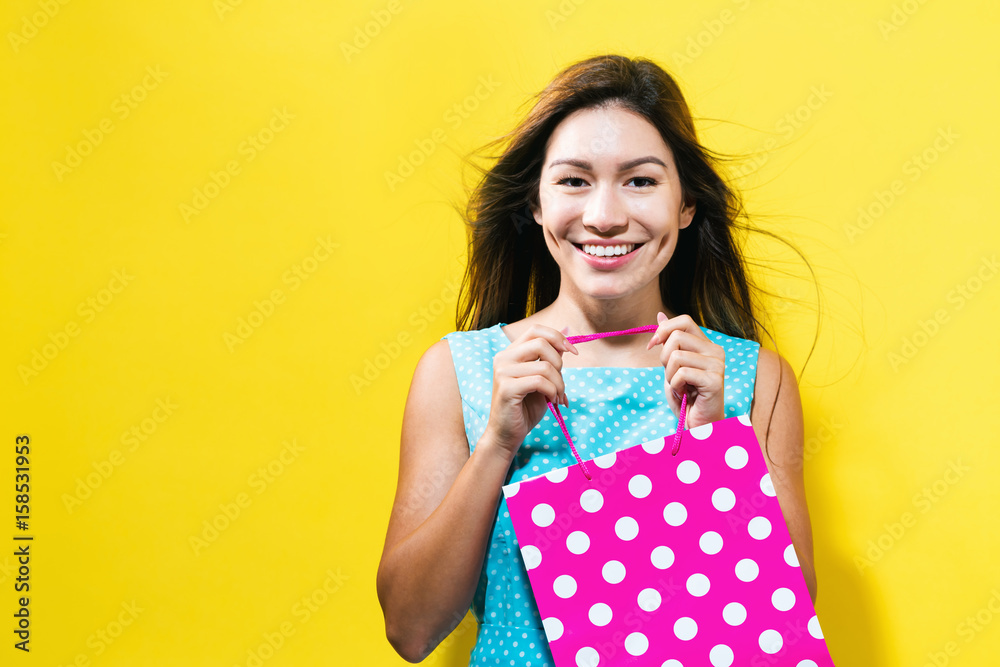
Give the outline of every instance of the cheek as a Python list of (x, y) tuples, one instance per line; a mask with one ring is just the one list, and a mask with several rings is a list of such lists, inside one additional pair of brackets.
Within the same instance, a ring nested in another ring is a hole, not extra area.
[(649, 199), (635, 202), (634, 208), (630, 210), (630, 214), (639, 221), (654, 235), (663, 235), (668, 234), (675, 236), (679, 227), (682, 222), (672, 201), (651, 198)]
[(552, 195), (547, 198), (543, 205), (543, 213), (550, 219), (557, 224), (562, 221), (579, 215), (582, 210), (582, 198)]
[(668, 196), (664, 192), (664, 196), (643, 197), (634, 199), (629, 202), (630, 212), (636, 215), (641, 215), (647, 219), (653, 224), (661, 225), (669, 223), (673, 217), (676, 217), (676, 212), (679, 208), (675, 203), (672, 197)]

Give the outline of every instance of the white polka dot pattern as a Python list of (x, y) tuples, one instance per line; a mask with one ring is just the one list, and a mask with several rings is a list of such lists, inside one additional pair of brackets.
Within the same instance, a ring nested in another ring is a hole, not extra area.
[[(548, 474), (551, 484), (574, 484), (573, 456), (553, 416), (548, 412), (524, 440), (512, 463), (509, 483), (505, 486), (471, 610), (480, 625), (469, 665), (509, 667), (565, 667), (608, 664), (608, 651), (595, 640), (557, 662), (552, 650), (586, 628), (575, 619), (540, 613), (529, 585), (531, 575), (549, 566), (548, 550), (536, 543), (540, 556), (522, 550), (511, 519), (508, 503), (525, 492), (519, 483)], [(675, 527), (665, 522), (665, 502), (657, 508), (658, 524), (644, 531), (642, 517), (635, 516), (639, 535), (626, 542), (612, 532), (610, 536), (578, 535), (565, 522), (580, 515), (602, 520), (611, 505), (601, 492), (579, 488), (567, 513), (555, 506), (548, 526), (532, 525), (539, 535), (560, 546), (567, 558), (587, 559), (600, 552), (601, 562), (596, 571), (613, 558), (606, 554), (611, 539), (619, 545), (643, 545), (641, 559), (650, 574), (640, 577), (647, 584), (629, 592), (631, 609), (622, 615), (609, 600), (582, 601), (589, 579), (573, 577), (569, 569), (558, 574), (572, 577), (575, 593), (564, 601), (582, 610), (580, 618), (593, 630), (618, 627), (625, 618), (639, 619), (646, 627), (624, 627), (623, 637), (639, 634), (628, 642), (632, 651), (642, 648), (642, 660), (649, 660), (662, 633), (647, 631), (649, 619), (671, 608), (679, 595), (688, 595), (676, 571), (692, 558), (690, 548), (665, 538), (668, 530), (704, 533), (708, 530), (697, 512)], [(641, 444), (649, 454), (668, 453), (676, 420), (664, 398), (663, 368), (563, 368), (570, 408), (562, 408), (568, 430), (584, 460), (612, 454), (590, 468), (596, 475), (618, 475), (620, 450)], [(471, 451), (484, 432), (490, 412), (493, 356), (510, 344), (500, 325), (481, 330), (446, 335), (459, 384), (466, 431)], [(702, 328), (709, 339), (725, 348), (725, 417), (746, 417), (751, 407), (759, 344)], [(723, 538), (723, 549), (710, 557), (695, 546), (701, 559), (731, 558), (726, 553), (736, 527), (747, 537), (748, 521), (761, 512), (743, 515), (741, 502), (726, 510), (708, 507), (728, 524), (713, 529)], [(682, 653), (666, 655), (654, 664), (669, 667), (712, 663), (710, 653), (720, 642), (692, 621), (679, 630), (699, 632), (697, 637), (674, 641), (686, 645), (706, 644), (699, 657), (685, 660)], [(632, 500), (646, 502), (658, 497), (657, 480), (644, 469), (635, 469), (631, 477), (640, 473), (653, 481), (637, 480)], [(623, 576), (617, 585), (598, 578), (607, 587), (628, 587), (633, 578), (640, 584), (638, 555), (632, 566), (625, 562), (611, 577)], [(778, 613), (770, 597), (780, 587), (775, 585), (760, 596), (772, 612), (790, 618), (800, 606), (811, 611), (808, 593), (798, 595), (794, 609)], [(586, 617), (592, 607), (602, 601), (613, 614), (606, 628), (598, 628)], [(705, 446), (715, 435), (702, 440), (682, 439), (680, 459), (689, 459), (685, 445)], [(710, 477), (702, 465), (699, 478), (685, 487), (700, 488)], [(731, 580), (743, 587), (757, 585), (740, 582), (735, 575), (735, 560), (727, 560)], [(728, 631), (734, 630), (723, 617), (721, 605), (715, 622)], [(791, 573), (799, 574), (798, 568), (786, 559), (778, 561)], [(705, 600), (711, 600), (720, 587), (713, 581)], [(615, 650), (630, 657), (622, 639)], [(758, 645), (760, 630), (752, 638), (753, 648), (760, 654)], [(721, 593), (738, 591), (729, 584), (721, 587)], [(725, 644), (734, 651), (739, 649), (726, 635)], [(628, 477), (614, 483), (628, 490)], [(725, 652), (719, 648), (714, 659), (723, 660)], [(550, 516), (541, 510), (539, 516), (544, 523)], [(673, 589), (655, 582), (675, 582)], [(671, 485), (681, 486), (675, 472)], [(656, 543), (645, 544), (644, 533)], [(736, 488), (735, 500), (745, 498)], [(818, 621), (809, 627), (819, 633)], [(812, 657), (825, 667), (831, 663)]]
[[(567, 466), (567, 478), (555, 483), (545, 474), (520, 481), (518, 494), (506, 497), (507, 507), (529, 569), (527, 573), (540, 611), (566, 626), (560, 640), (548, 642), (556, 667), (584, 660), (607, 666), (611, 649), (660, 665), (671, 659), (683, 664), (722, 666), (763, 664), (780, 652), (782, 665), (809, 659), (824, 667), (833, 667), (800, 570), (790, 566), (787, 556), (790, 539), (776, 497), (769, 492), (767, 469), (752, 427), (732, 417), (714, 423), (711, 435), (681, 445), (682, 455), (674, 456), (665, 448), (654, 453), (638, 444), (622, 449), (588, 481), (577, 465)], [(588, 493), (601, 495), (600, 506), (589, 512), (580, 509), (580, 499)], [(586, 534), (588, 547), (584, 552), (569, 546), (574, 540), (559, 537), (567, 532), (570, 536)], [(731, 465), (736, 450), (747, 453)], [(533, 557), (529, 547), (537, 547), (542, 557)], [(673, 635), (655, 630), (673, 627)], [(793, 628), (809, 628), (795, 635)]]

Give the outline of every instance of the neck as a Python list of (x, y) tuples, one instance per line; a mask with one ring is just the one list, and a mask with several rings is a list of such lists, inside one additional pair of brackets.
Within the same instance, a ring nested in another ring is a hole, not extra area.
[(567, 294), (562, 289), (554, 302), (544, 309), (547, 320), (559, 323), (556, 329), (569, 325), (570, 335), (615, 331), (657, 324), (657, 312), (663, 312), (669, 317), (675, 316), (664, 304), (659, 291), (659, 285), (654, 285), (655, 289), (647, 290), (641, 294), (632, 294), (626, 297), (617, 299), (598, 299)]
[[(657, 324), (657, 312), (664, 312), (669, 318), (675, 315), (663, 304), (657, 284), (656, 289), (640, 293), (634, 293), (620, 299), (578, 298), (562, 291), (554, 302), (537, 314), (542, 316), (542, 322), (558, 330), (568, 325), (570, 335), (611, 332)], [(646, 345), (652, 333), (610, 337), (590, 341), (579, 347), (580, 355), (565, 355), (564, 363), (573, 366), (616, 366), (651, 367), (658, 364), (659, 348), (646, 351)]]

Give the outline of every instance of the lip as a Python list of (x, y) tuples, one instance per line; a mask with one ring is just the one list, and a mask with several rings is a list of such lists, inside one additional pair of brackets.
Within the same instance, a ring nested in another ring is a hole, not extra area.
[[(584, 259), (588, 264), (596, 268), (603, 269), (613, 269), (621, 267), (631, 261), (644, 244), (636, 244), (637, 246), (633, 251), (628, 254), (608, 257), (599, 257), (591, 255), (583, 251), (582, 247), (583, 243), (579, 244), (573, 243), (574, 248)], [(587, 245), (625, 245), (620, 241), (609, 241), (604, 240), (597, 242), (586, 242)]]

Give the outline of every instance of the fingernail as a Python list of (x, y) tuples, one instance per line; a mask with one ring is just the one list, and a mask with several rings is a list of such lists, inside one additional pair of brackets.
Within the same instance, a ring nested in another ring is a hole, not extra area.
[(662, 312), (658, 312), (657, 315), (657, 323), (661, 323), (667, 319), (668, 319), (666, 315)]

